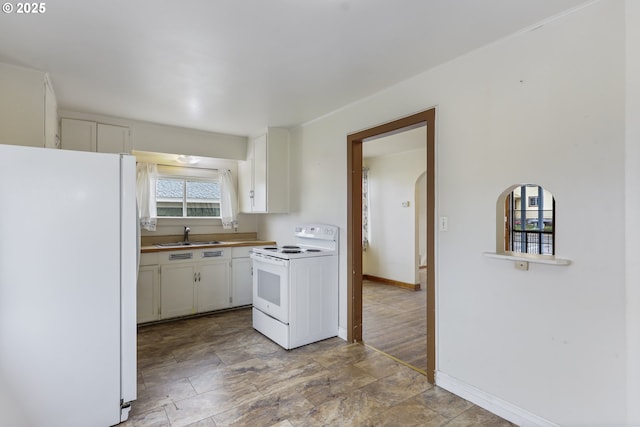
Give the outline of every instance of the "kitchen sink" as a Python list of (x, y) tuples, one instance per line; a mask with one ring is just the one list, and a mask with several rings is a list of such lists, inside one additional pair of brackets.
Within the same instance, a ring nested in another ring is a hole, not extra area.
[(175, 242), (155, 244), (156, 247), (174, 247), (197, 246), (203, 246), (219, 244), (221, 243), (218, 241), (201, 241), (187, 242), (181, 241), (183, 242)]

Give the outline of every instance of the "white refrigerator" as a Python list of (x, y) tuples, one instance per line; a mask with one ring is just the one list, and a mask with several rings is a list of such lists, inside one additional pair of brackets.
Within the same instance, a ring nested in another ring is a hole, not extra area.
[(0, 145), (0, 415), (0, 425), (45, 427), (101, 427), (115, 425), (127, 419), (131, 403), (136, 397), (136, 282), (138, 245), (135, 185), (135, 158), (127, 155), (95, 153), (4, 145)]

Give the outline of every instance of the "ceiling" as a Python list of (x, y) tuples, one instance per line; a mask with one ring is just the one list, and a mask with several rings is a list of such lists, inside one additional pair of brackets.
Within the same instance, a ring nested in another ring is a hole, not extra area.
[(166, 0), (144, 1), (119, 0), (99, 1), (57, 0), (45, 3), (46, 11), (42, 14), (0, 13), (0, 61), (47, 71), (53, 83), (60, 109), (99, 114), (245, 136), (267, 126), (291, 127), (322, 116), (456, 57), (586, 2), (581, 0), (188, 0), (180, 2)]

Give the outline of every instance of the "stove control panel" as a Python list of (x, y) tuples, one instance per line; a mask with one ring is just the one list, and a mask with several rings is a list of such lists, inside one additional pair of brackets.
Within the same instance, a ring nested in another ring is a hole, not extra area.
[(295, 234), (302, 233), (313, 235), (334, 235), (335, 231), (333, 227), (311, 226), (301, 227), (303, 226), (299, 226), (295, 228)]

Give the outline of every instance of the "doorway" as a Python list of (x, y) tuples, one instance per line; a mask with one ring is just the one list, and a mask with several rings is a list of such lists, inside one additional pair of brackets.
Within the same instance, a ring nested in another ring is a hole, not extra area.
[(348, 276), (347, 291), (348, 295), (347, 320), (347, 338), (349, 342), (362, 342), (363, 307), (362, 302), (363, 272), (362, 263), (362, 174), (363, 158), (362, 154), (363, 144), (368, 139), (398, 132), (415, 127), (426, 125), (426, 158), (427, 169), (426, 202), (428, 206), (426, 228), (427, 237), (426, 244), (426, 263), (427, 267), (426, 282), (426, 305), (427, 331), (425, 347), (427, 358), (427, 378), (431, 383), (435, 383), (435, 343), (435, 241), (434, 237), (435, 227), (435, 108), (368, 129), (347, 136), (347, 157), (349, 172), (347, 178), (348, 194), (347, 208), (348, 212), (347, 225), (347, 271), (351, 272)]

